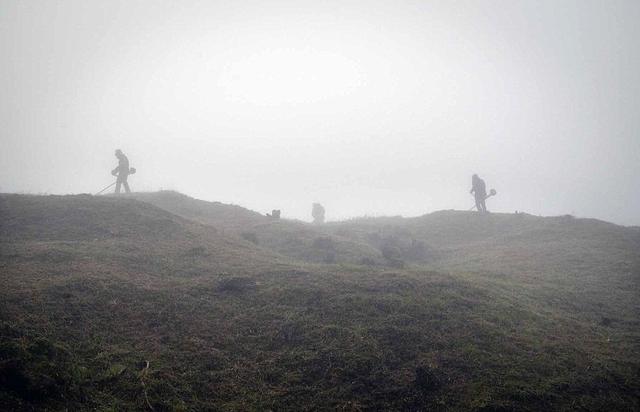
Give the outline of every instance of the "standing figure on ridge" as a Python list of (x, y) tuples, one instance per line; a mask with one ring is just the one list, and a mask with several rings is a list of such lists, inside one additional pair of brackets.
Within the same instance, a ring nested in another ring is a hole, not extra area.
[(323, 206), (321, 204), (317, 203), (313, 203), (312, 207), (312, 211), (313, 223), (316, 224), (323, 224), (325, 220), (325, 210)]
[(479, 212), (487, 212), (485, 201), (486, 197), (487, 199), (486, 186), (484, 180), (480, 178), (476, 173), (472, 177), (472, 187), (470, 193), (474, 195), (476, 207)]
[(130, 189), (127, 180), (128, 176), (131, 172), (128, 159), (120, 149), (115, 151), (115, 155), (118, 159), (119, 162), (117, 167), (111, 171), (113, 176), (117, 176), (116, 186), (115, 191), (116, 194), (120, 193), (121, 185), (123, 185), (126, 193), (130, 193)]

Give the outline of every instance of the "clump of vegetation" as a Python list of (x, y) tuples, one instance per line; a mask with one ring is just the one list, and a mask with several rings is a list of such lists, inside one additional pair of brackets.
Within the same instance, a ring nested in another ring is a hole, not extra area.
[(71, 352), (60, 344), (55, 343), (42, 336), (23, 334), (7, 323), (1, 323), (0, 328), (2, 339), (0, 343), (0, 387), (5, 388), (5, 392), (0, 391), (0, 406), (20, 409), (29, 404), (44, 406), (52, 404), (63, 404), (67, 400), (79, 402), (86, 395), (82, 388), (90, 379), (87, 369), (77, 364)]
[(256, 233), (254, 232), (242, 232), (241, 235), (242, 238), (254, 244), (259, 244), (258, 238)]
[(441, 379), (433, 368), (429, 366), (422, 365), (416, 368), (416, 375), (415, 382), (416, 386), (422, 393), (427, 395), (431, 394), (435, 391), (440, 388), (442, 384)]
[(398, 267), (404, 267), (404, 261), (417, 262), (423, 262), (431, 260), (431, 254), (424, 240), (417, 239), (406, 229), (391, 228), (387, 226), (381, 231), (372, 232), (367, 235), (367, 240), (380, 250), (383, 257), (388, 261), (391, 266)]
[(334, 251), (336, 246), (335, 243), (332, 238), (326, 237), (319, 237), (313, 240), (313, 248), (315, 249), (327, 251)]
[(385, 237), (379, 240), (380, 246), (379, 246), (383, 257), (386, 259), (388, 264), (393, 267), (398, 268), (402, 268), (405, 266), (405, 262), (403, 260), (403, 252), (396, 237)]
[(185, 253), (185, 256), (191, 257), (195, 257), (204, 256), (207, 254), (206, 248), (202, 246), (196, 246), (198, 247), (193, 247), (188, 249)]
[(218, 281), (216, 289), (219, 292), (237, 293), (241, 293), (249, 290), (255, 286), (255, 282), (253, 279), (244, 277), (226, 277), (228, 278), (223, 278)]
[(360, 260), (359, 264), (364, 265), (371, 266), (376, 265), (376, 261), (373, 259), (369, 257), (364, 257)]
[(324, 236), (315, 238), (312, 244), (312, 248), (316, 255), (319, 255), (321, 262), (331, 264), (336, 262), (336, 253), (337, 247), (335, 241), (329, 237)]

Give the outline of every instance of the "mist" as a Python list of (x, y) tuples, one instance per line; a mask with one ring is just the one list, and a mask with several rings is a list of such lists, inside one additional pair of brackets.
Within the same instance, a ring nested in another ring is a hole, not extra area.
[(418, 215), (442, 209), (468, 210), (474, 203), (469, 193), (472, 173), (478, 173), (499, 194), (488, 201), (489, 211), (592, 217), (627, 225), (639, 225), (640, 125), (640, 3), (632, 1), (473, 1), (449, 2), (388, 1), (160, 2), (42, 1), (0, 1), (0, 113), (2, 148), (0, 155), (0, 191), (27, 193), (95, 193), (113, 181), (110, 172), (117, 163), (113, 151), (120, 148), (139, 172), (129, 179), (133, 191), (176, 190), (197, 198), (238, 204), (260, 212), (281, 209), (284, 217), (311, 221), (311, 203), (324, 204), (329, 221), (365, 215)]

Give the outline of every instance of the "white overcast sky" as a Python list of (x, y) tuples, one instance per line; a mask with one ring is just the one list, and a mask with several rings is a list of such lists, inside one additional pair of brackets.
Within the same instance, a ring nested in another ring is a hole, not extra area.
[(366, 215), (418, 215), (442, 209), (467, 209), (474, 204), (469, 191), (471, 174), (477, 173), (499, 194), (488, 203), (490, 210), (548, 215), (569, 214), (640, 226), (640, 1), (370, 1), (239, 1), (55, 1), (0, 1), (0, 191), (32, 193), (94, 193), (111, 182), (110, 171), (115, 165), (114, 149), (121, 148), (139, 172), (129, 179), (133, 190), (174, 189), (194, 197), (238, 204), (264, 213), (278, 207), (284, 216), (309, 220), (312, 202), (324, 203), (329, 220)]

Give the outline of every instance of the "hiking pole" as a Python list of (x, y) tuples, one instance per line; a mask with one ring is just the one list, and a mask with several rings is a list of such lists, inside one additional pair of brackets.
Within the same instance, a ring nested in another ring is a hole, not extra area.
[(117, 183), (117, 180), (115, 181), (94, 195), (97, 195), (95, 196), (99, 195)]

